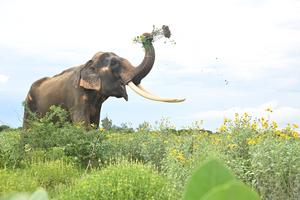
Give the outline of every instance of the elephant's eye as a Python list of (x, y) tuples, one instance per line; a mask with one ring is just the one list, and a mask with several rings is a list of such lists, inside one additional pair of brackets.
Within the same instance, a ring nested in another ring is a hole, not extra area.
[(90, 70), (95, 71), (96, 69), (93, 65), (92, 67), (91, 65)]
[(111, 69), (113, 73), (118, 73), (120, 69), (120, 66), (116, 63), (115, 65), (111, 65)]
[(114, 59), (112, 59), (110, 64), (112, 65), (110, 66), (115, 66), (117, 63), (118, 62)]
[(112, 59), (110, 63), (110, 66), (113, 73), (115, 73), (119, 72), (120, 68), (120, 66), (118, 60), (114, 59)]

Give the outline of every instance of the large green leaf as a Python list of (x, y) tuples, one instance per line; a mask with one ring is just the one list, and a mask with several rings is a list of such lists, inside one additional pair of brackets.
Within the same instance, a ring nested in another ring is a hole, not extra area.
[(36, 191), (30, 196), (29, 200), (48, 200), (48, 196), (47, 192), (43, 189), (40, 189)]
[(205, 163), (196, 170), (189, 181), (187, 185), (184, 197), (185, 200), (198, 200), (202, 198), (203, 196), (214, 188), (218, 186), (220, 186), (230, 181), (234, 180), (234, 177), (231, 172), (220, 163), (216, 160), (209, 160), (209, 161)]
[(18, 193), (14, 194), (4, 197), (0, 197), (0, 200), (48, 200), (48, 196), (47, 192), (43, 189), (39, 189), (36, 191), (30, 196), (28, 194), (24, 193)]
[(240, 182), (236, 181), (232, 181), (216, 188), (207, 193), (201, 200), (258, 200), (260, 199), (257, 193), (253, 191), (248, 187), (244, 184)]

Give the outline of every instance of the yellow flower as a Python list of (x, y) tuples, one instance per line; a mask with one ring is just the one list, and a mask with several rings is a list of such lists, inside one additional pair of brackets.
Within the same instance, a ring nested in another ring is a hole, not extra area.
[(184, 157), (183, 153), (179, 152), (177, 156), (177, 159), (182, 163), (184, 163), (186, 160), (185, 155)]
[(272, 113), (273, 111), (271, 107), (268, 108), (264, 111)]
[(299, 138), (299, 133), (297, 131), (293, 131), (292, 134), (293, 137), (295, 138)]
[(233, 137), (229, 134), (227, 134), (226, 137), (227, 140), (229, 140)]
[(247, 144), (249, 145), (253, 145), (257, 143), (257, 141), (255, 139), (251, 138), (247, 140)]
[(276, 129), (275, 134), (279, 136), (284, 133), (281, 132), (283, 131), (278, 130), (277, 131)]
[(231, 120), (227, 118), (224, 118), (223, 124), (225, 125), (226, 124), (230, 122)]
[(237, 145), (235, 144), (230, 144), (226, 146), (229, 147), (231, 150), (237, 147)]
[(278, 127), (278, 125), (276, 121), (272, 121), (272, 127), (273, 129), (277, 129)]
[(291, 125), (294, 126), (292, 127), (296, 129), (300, 127), (296, 124)]
[(227, 130), (227, 128), (225, 124), (223, 124), (218, 128), (218, 132), (226, 132)]
[(279, 136), (284, 139), (289, 139), (290, 137), (284, 133), (282, 131)]
[(235, 113), (235, 118), (234, 123), (237, 124), (238, 124), (240, 120), (239, 119), (239, 114), (237, 113)]
[(265, 122), (265, 118), (263, 117), (262, 117), (258, 120), (262, 123)]
[(258, 122), (254, 121), (251, 126), (252, 129), (255, 130), (257, 129), (257, 123)]
[(177, 154), (177, 150), (176, 149), (172, 149), (170, 153), (171, 155), (175, 157)]
[(262, 127), (265, 129), (269, 129), (268, 128), (269, 125), (267, 121), (266, 121), (262, 123)]

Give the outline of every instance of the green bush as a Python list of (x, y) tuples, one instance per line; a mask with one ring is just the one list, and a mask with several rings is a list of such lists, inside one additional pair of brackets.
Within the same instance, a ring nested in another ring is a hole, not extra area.
[(30, 122), (30, 128), (26, 132), (24, 139), (26, 153), (25, 157), (32, 161), (35, 156), (30, 156), (33, 154), (40, 153), (39, 157), (42, 159), (59, 159), (68, 157), (72, 157), (71, 160), (75, 160), (80, 166), (86, 167), (89, 163), (93, 163), (93, 166), (98, 166), (99, 159), (94, 153), (101, 143), (104, 138), (104, 136), (101, 131), (93, 130), (87, 131), (84, 127), (79, 124), (71, 124), (68, 120), (68, 113), (60, 107), (52, 106), (49, 111), (44, 117), (39, 119), (35, 118)]
[(136, 133), (130, 133), (126, 134), (122, 133), (109, 133), (106, 135), (106, 139), (102, 141), (101, 145), (98, 146), (96, 153), (97, 157), (101, 159), (102, 164), (108, 163), (112, 163), (120, 158), (126, 158), (129, 160), (134, 160), (139, 161), (145, 163), (149, 163), (156, 166), (157, 168), (161, 168), (161, 162), (165, 155), (165, 147), (164, 140), (163, 136), (157, 133), (138, 132)]
[(13, 168), (19, 165), (21, 156), (20, 145), (20, 135), (19, 131), (13, 130), (3, 131), (0, 135), (0, 168), (12, 167)]
[(124, 162), (117, 165), (111, 166), (99, 171), (95, 171), (88, 175), (80, 182), (66, 191), (65, 193), (61, 195), (59, 199), (68, 200), (68, 199), (73, 200), (78, 199), (82, 200), (89, 199), (99, 199), (108, 200), (112, 199), (119, 200), (124, 200), (128, 199), (132, 200), (137, 199), (137, 200), (144, 199), (172, 199), (172, 192), (167, 191), (169, 182), (165, 178), (149, 167), (141, 164), (135, 163), (130, 163)]
[(23, 158), (23, 164), (25, 164), (25, 166), (29, 166), (29, 167), (33, 164), (45, 162), (47, 162), (59, 160), (64, 161), (67, 163), (75, 163), (75, 159), (73, 157), (69, 157), (65, 155), (65, 148), (63, 147), (53, 147), (46, 150), (38, 149), (40, 150), (28, 149), (27, 149), (28, 147), (27, 145), (25, 148), (27, 150)]
[(284, 140), (277, 138), (269, 138), (254, 146), (250, 149), (251, 157), (251, 162), (253, 177), (253, 185), (264, 199), (270, 199), (274, 200), (287, 199), (294, 200), (299, 199), (300, 195), (300, 146), (298, 141), (292, 140)]

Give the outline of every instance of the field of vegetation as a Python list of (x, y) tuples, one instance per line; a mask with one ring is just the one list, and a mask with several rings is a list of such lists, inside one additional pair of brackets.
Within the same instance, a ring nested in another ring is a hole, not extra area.
[[(39, 188), (44, 188), (47, 192), (50, 199), (81, 199), (156, 199), (160, 200), (169, 199), (183, 199), (185, 188), (192, 174), (198, 166), (213, 158), (218, 160), (234, 174), (236, 178), (258, 193), (261, 199), (284, 200), (295, 200), (300, 198), (300, 142), (297, 124), (289, 124), (284, 128), (279, 128), (276, 122), (266, 117), (252, 120), (249, 113), (236, 114), (234, 119), (224, 119), (224, 122), (215, 133), (201, 129), (201, 123), (194, 123), (185, 129), (177, 130), (169, 124), (168, 119), (164, 118), (153, 126), (145, 122), (136, 129), (131, 128), (124, 124), (120, 127), (114, 126), (108, 118), (102, 120), (103, 129), (86, 131), (81, 125), (73, 125), (67, 122), (67, 113), (59, 108), (54, 108), (44, 118), (32, 121), (30, 128), (25, 132), (20, 129), (10, 129), (6, 126), (0, 133), (0, 199), (9, 199), (13, 192), (23, 192), (32, 193)], [(266, 116), (273, 110), (267, 109)]]

